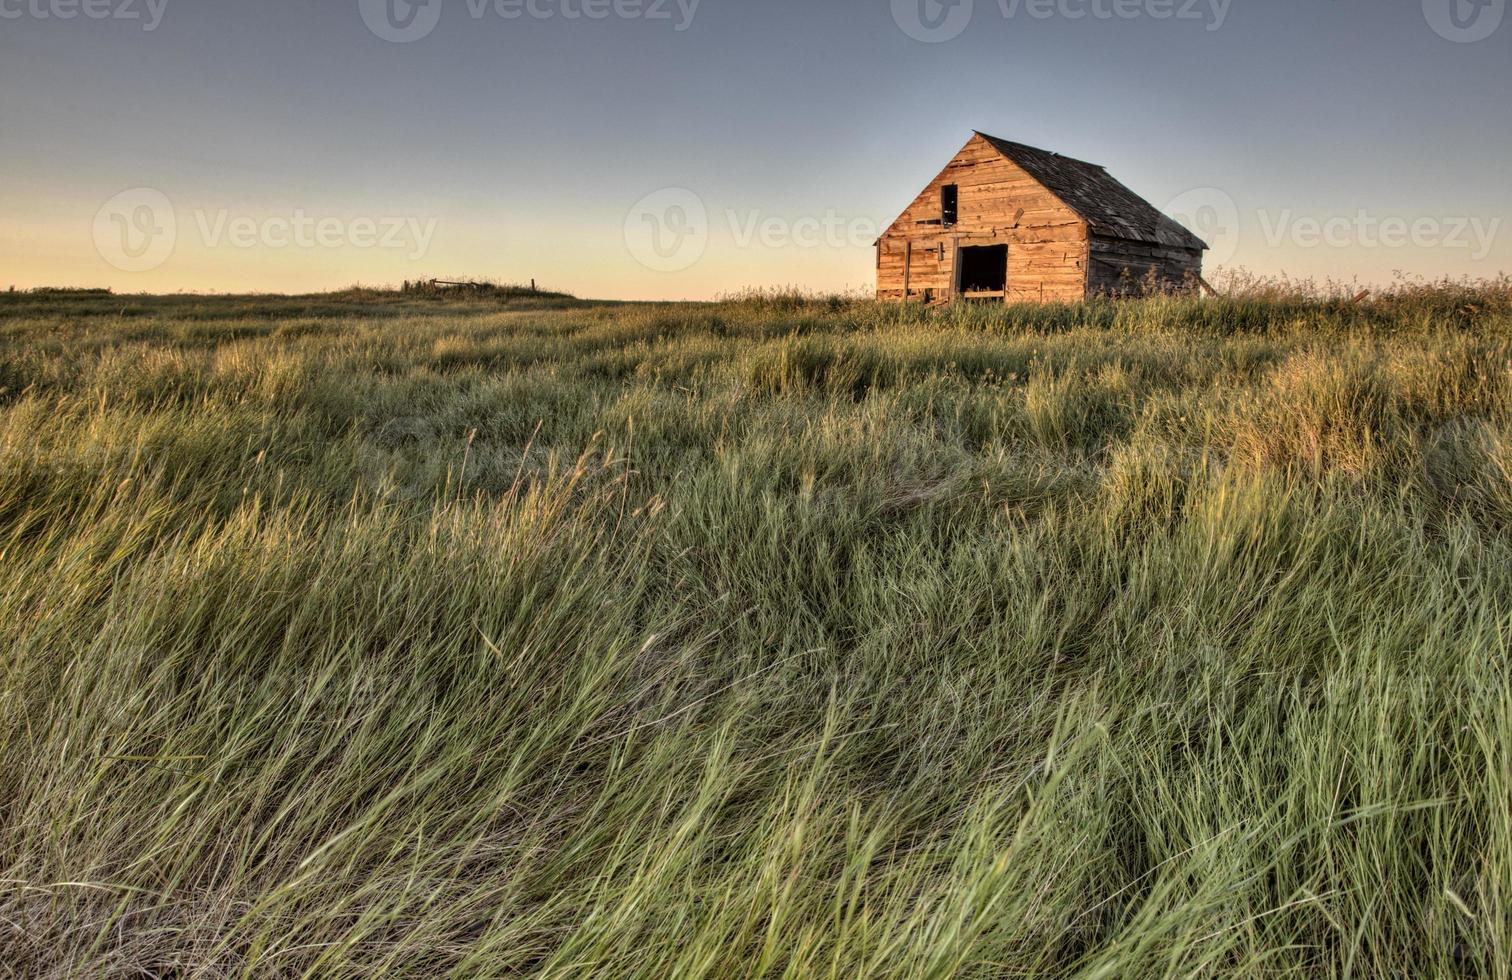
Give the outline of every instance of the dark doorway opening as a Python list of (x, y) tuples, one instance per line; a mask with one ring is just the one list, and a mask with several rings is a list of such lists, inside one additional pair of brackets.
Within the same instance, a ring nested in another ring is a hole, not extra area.
[(969, 298), (972, 294), (995, 294), (1002, 297), (1006, 292), (1008, 245), (963, 247), (960, 251), (961, 263), (960, 292)]

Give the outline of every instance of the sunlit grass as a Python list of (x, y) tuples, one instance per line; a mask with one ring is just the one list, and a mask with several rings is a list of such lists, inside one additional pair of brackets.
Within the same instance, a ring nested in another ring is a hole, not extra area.
[(768, 294), (710, 306), (442, 303), (383, 298), (27, 297), (0, 303), (0, 753), (0, 970), (16, 976), (1184, 976), (1197, 975), (1512, 976), (1512, 306), (1505, 284), (1400, 291), (1364, 302), (1286, 294), (944, 311)]

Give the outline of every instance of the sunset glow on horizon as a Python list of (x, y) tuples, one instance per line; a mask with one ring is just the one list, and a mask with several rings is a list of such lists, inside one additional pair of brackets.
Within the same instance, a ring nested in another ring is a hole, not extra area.
[(1512, 269), (1511, 131), (1506, 104), (1512, 48), (1503, 0), (1458, 9), (1451, 0), (1393, 5), (1225, 0), (847, 0), (822, 6), (791, 0), (757, 4), (718, 0), (351, 0), (325, 5), (125, 0), (0, 0), (0, 127), (7, 161), (0, 189), (0, 287), (108, 287), (119, 292), (309, 292), (437, 277), (526, 282), (603, 299), (707, 299), (758, 286), (867, 293), (874, 280), (874, 240), (976, 129), (1094, 162), (1209, 241), (1208, 276), (1229, 270), (1374, 285), (1398, 276), (1491, 278)]

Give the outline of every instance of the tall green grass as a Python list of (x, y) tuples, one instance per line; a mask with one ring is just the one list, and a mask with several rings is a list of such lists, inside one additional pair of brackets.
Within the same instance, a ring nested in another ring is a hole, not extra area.
[(1512, 305), (1504, 284), (1398, 292), (1366, 302), (1278, 295), (945, 311), (766, 295), (722, 304), (507, 309), (459, 302), (427, 310), (370, 297), (346, 310), (276, 299), (92, 298), (0, 303), (0, 971), (19, 977), (742, 976), (1512, 976)]

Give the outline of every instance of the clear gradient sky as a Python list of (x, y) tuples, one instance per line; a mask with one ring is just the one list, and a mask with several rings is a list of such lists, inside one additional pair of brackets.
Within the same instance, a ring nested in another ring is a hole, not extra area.
[(0, 0), (0, 286), (103, 285), (122, 291), (305, 291), (426, 277), (520, 279), (604, 298), (706, 298), (752, 286), (870, 289), (874, 237), (977, 129), (1094, 161), (1214, 242), (1218, 264), (1308, 277), (1389, 281), (1397, 269), (1430, 277), (1512, 272), (1512, 24), (1503, 0), (959, 0), (540, 0), (48, 0)]

